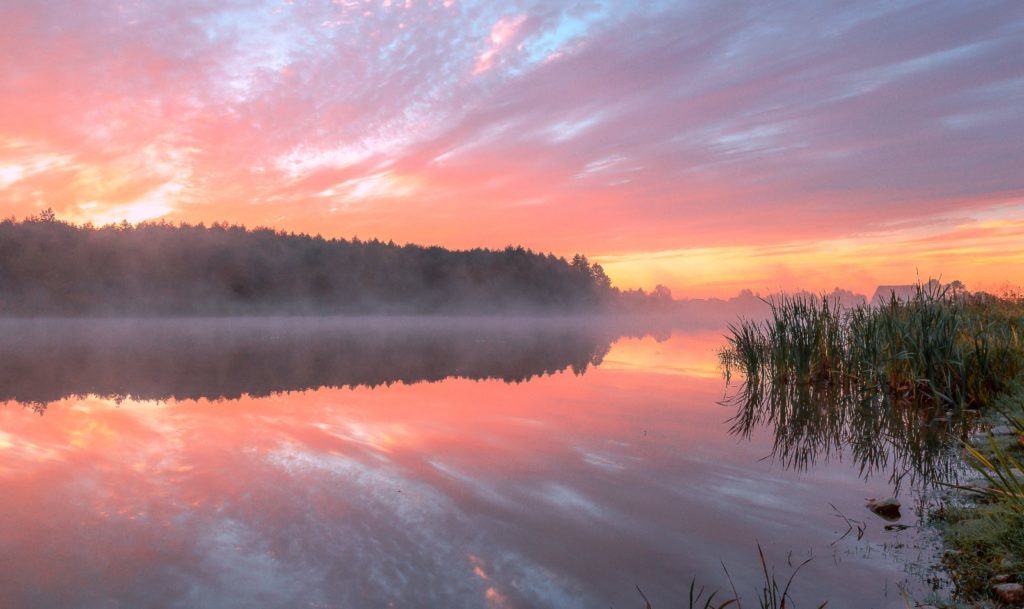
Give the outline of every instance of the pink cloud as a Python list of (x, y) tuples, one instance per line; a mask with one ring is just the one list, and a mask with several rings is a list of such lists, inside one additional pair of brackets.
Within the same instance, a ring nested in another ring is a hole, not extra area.
[(510, 16), (504, 16), (496, 22), (491, 29), (486, 48), (477, 58), (473, 71), (475, 76), (491, 69), (500, 52), (514, 42), (521, 27), (528, 17), (524, 14)]

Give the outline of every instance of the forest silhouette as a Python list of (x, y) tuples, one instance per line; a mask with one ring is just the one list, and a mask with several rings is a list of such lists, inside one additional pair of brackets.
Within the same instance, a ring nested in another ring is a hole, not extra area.
[(123, 223), (99, 227), (63, 222), (49, 210), (21, 221), (10, 219), (0, 222), (0, 314), (20, 316), (258, 314), (288, 312), (304, 314), (381, 313), (385, 314), (530, 312), (535, 311), (584, 312), (665, 299), (665, 289), (649, 295), (639, 291), (623, 292), (613, 287), (603, 269), (580, 254), (570, 260), (517, 247), (455, 251), (436, 246), (400, 245), (391, 242), (336, 239), (224, 224)]

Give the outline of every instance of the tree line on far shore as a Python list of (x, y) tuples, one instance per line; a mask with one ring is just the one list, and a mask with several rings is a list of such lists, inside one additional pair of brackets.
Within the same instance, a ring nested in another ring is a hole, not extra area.
[(664, 287), (652, 292), (617, 290), (601, 267), (579, 254), (571, 260), (520, 248), (452, 250), (436, 246), (402, 245), (377, 240), (337, 239), (225, 224), (120, 223), (99, 227), (63, 222), (49, 210), (21, 221), (10, 219), (0, 222), (0, 315), (173, 315), (295, 313), (299, 314), (362, 313), (412, 314), (431, 313), (593, 312), (607, 310), (656, 308), (672, 301)]

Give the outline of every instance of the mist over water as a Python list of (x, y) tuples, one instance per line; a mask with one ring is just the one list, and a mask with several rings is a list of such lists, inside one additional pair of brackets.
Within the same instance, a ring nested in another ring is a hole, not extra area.
[[(863, 509), (863, 498), (891, 493), (886, 475), (865, 477), (837, 448), (827, 463), (802, 463), (798, 469), (768, 458), (776, 444), (771, 430), (752, 424), (742, 439), (729, 432), (736, 407), (720, 405), (724, 388), (716, 357), (724, 328), (717, 322), (623, 317), (463, 318), (289, 318), (0, 321), (0, 486), (5, 500), (0, 506), (0, 607), (641, 607), (636, 584), (660, 607), (683, 603), (691, 576), (708, 587), (727, 587), (719, 560), (727, 564), (742, 593), (751, 594), (758, 579), (755, 544), (760, 541), (778, 568), (814, 556), (794, 585), (798, 607), (828, 599), (834, 607), (903, 607), (898, 585), (920, 593), (928, 585), (913, 575), (930, 551), (914, 530), (888, 532)], [(864, 539), (839, 538), (845, 527), (829, 506), (869, 522)]]

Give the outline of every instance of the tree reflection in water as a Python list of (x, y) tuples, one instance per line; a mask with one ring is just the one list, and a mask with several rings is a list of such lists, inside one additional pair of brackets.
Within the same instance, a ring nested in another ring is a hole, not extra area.
[[(232, 318), (121, 320), (7, 320), (0, 322), (0, 362), (0, 400), (26, 403), (42, 411), (46, 403), (72, 396), (94, 395), (111, 398), (158, 399), (229, 399), (327, 387), (379, 386), (395, 383), (435, 382), (451, 377), (519, 382), (569, 369), (577, 375), (600, 363), (614, 341), (623, 336), (640, 336), (651, 333), (651, 324), (626, 319), (550, 318)], [(653, 330), (656, 338), (667, 339), (670, 330)]]

